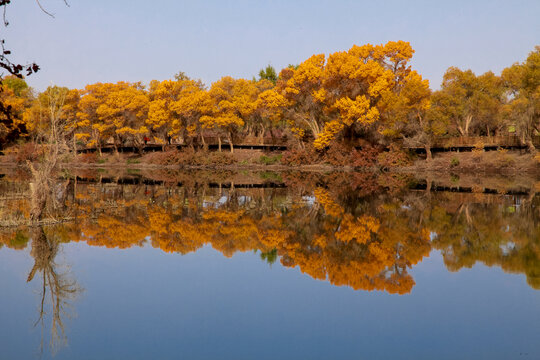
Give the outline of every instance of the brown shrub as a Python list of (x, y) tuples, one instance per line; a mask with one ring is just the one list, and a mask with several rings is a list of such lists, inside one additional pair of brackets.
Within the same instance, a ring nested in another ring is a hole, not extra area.
[(146, 154), (143, 160), (144, 163), (162, 165), (189, 165), (193, 166), (212, 165), (229, 165), (235, 162), (233, 155), (227, 152), (218, 152), (196, 151), (190, 148), (186, 148), (181, 151), (176, 150)]
[(367, 168), (372, 167), (376, 164), (378, 157), (381, 152), (380, 150), (374, 147), (370, 146), (366, 146), (359, 150), (353, 149), (350, 156), (351, 160), (350, 161), (351, 165), (356, 168)]
[(391, 145), (389, 150), (385, 152), (380, 153), (377, 158), (377, 162), (381, 168), (385, 168), (400, 167), (409, 166), (412, 164), (412, 160), (409, 154), (399, 147), (395, 145)]
[(170, 150), (172, 151), (158, 152), (154, 152), (146, 154), (143, 159), (144, 163), (160, 165), (174, 165), (179, 164), (183, 157), (183, 155), (180, 151), (176, 150)]
[(292, 149), (284, 152), (280, 162), (284, 165), (292, 166), (309, 165), (319, 162), (320, 158), (320, 155), (312, 146), (308, 145), (303, 149)]
[(84, 153), (77, 156), (76, 161), (80, 163), (88, 164), (92, 163), (96, 163), (98, 159), (98, 157), (96, 153), (92, 153), (88, 152), (90, 153)]
[(203, 163), (200, 165), (229, 165), (235, 163), (235, 160), (232, 154), (228, 152), (211, 152), (207, 153), (198, 153), (199, 156), (196, 157), (195, 160)]
[(332, 143), (323, 156), (324, 162), (334, 166), (351, 166), (351, 153), (353, 149), (344, 145), (340, 143), (336, 142)]
[(496, 163), (495, 166), (499, 165), (501, 167), (506, 168), (511, 167), (515, 165), (515, 159), (509, 153), (508, 155), (508, 150), (502, 149), (498, 149), (497, 152), (495, 159), (496, 159)]
[(43, 149), (39, 145), (32, 142), (28, 142), (14, 147), (11, 149), (13, 152), (15, 161), (20, 164), (25, 163), (28, 161), (32, 162), (38, 160), (43, 154)]
[(305, 149), (295, 149), (284, 152), (281, 161), (282, 164), (291, 166), (308, 165), (323, 162), (335, 166), (351, 166), (357, 168), (369, 168), (374, 166), (381, 151), (374, 147), (366, 146), (359, 150), (343, 144), (337, 143), (333, 143), (324, 153), (320, 153), (310, 146)]

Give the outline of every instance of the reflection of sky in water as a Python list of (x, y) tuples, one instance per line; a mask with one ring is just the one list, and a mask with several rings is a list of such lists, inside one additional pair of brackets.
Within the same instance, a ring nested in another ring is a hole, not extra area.
[[(226, 258), (208, 246), (188, 255), (168, 254), (148, 246), (123, 250), (90, 247), (82, 243), (65, 244), (57, 262), (72, 265), (71, 274), (85, 291), (73, 305), (77, 318), (66, 321), (68, 346), (60, 350), (56, 359), (178, 359), (265, 359), (269, 358), (342, 359), (360, 358), (373, 359), (503, 359), (540, 358), (540, 292), (529, 287), (523, 275), (506, 274), (499, 268), (479, 265), (453, 273), (447, 271), (441, 256), (436, 252), (411, 269), (416, 285), (410, 294), (401, 296), (378, 292), (355, 291), (348, 287), (337, 287), (302, 274), (297, 268), (287, 268), (276, 264), (271, 267), (252, 252), (237, 253), (231, 258)], [(26, 278), (33, 263), (28, 251), (15, 251), (4, 248), (0, 250), (0, 338), (2, 359), (32, 359), (39, 347), (39, 329), (31, 327), (37, 315), (39, 282), (26, 283)]]

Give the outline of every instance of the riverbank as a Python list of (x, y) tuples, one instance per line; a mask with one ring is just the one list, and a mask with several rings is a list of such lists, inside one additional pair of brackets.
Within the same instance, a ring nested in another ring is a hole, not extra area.
[[(140, 155), (132, 153), (108, 153), (100, 155), (95, 153), (77, 154), (67, 153), (60, 158), (60, 165), (67, 168), (142, 169), (215, 169), (238, 170), (262, 170), (283, 171), (290, 170), (313, 171), (370, 171), (377, 170), (401, 172), (430, 172), (484, 174), (534, 174), (540, 172), (540, 162), (533, 155), (524, 152), (503, 150), (491, 151), (452, 152), (436, 153), (431, 160), (427, 160), (418, 155), (408, 154), (401, 150), (379, 151), (372, 149), (347, 151), (346, 149), (331, 149), (323, 154), (307, 149), (302, 150), (266, 152), (259, 150), (237, 150), (233, 153), (226, 151), (177, 151), (153, 152)], [(14, 167), (39, 160), (39, 151), (35, 149), (20, 149), (8, 149), (0, 158), (0, 166)]]

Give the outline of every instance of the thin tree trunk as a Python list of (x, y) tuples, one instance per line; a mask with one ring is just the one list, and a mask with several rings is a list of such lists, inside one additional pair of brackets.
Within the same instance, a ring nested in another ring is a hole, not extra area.
[(232, 138), (232, 134), (230, 133), (229, 132), (228, 137), (230, 148), (230, 152), (233, 153), (234, 153), (233, 143)]
[(531, 154), (536, 154), (537, 152), (536, 148), (531, 138), (528, 138), (526, 142), (528, 149)]
[(260, 140), (260, 144), (264, 144), (264, 142), (265, 128), (261, 123), (261, 129)]
[(430, 162), (432, 159), (432, 157), (431, 146), (427, 144), (425, 145), (426, 157), (426, 161)]
[(201, 141), (203, 145), (203, 149), (206, 150), (207, 150), (207, 145), (205, 141), (204, 136), (203, 134), (199, 135), (201, 136)]

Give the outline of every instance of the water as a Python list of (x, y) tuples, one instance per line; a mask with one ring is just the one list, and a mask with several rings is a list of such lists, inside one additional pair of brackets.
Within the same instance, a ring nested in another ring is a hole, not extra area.
[(0, 181), (0, 220), (12, 226), (0, 228), (0, 333), (0, 359), (148, 359), (213, 359), (217, 358), (256, 359), (278, 358), (341, 359), (359, 358), (374, 359), (540, 359), (540, 218), (535, 179), (464, 179), (438, 177), (435, 182), (400, 175), (273, 173), (263, 172), (152, 172), (113, 174), (100, 171), (72, 172), (57, 183), (44, 218), (64, 222), (36, 227), (24, 227), (31, 205), (27, 175), (10, 171)]

